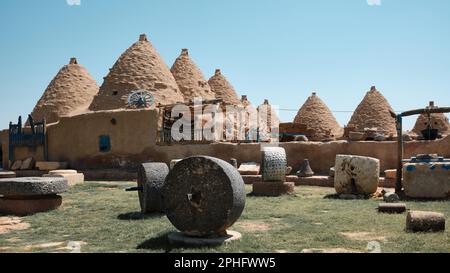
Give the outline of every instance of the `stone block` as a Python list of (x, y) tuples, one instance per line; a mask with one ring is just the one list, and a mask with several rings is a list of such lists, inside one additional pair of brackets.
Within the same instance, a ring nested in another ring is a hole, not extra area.
[(266, 182), (257, 182), (253, 183), (253, 190), (252, 194), (256, 196), (260, 196), (275, 197), (284, 195), (288, 195), (295, 194), (295, 183), (291, 182), (270, 182), (264, 181)]
[(397, 178), (397, 170), (395, 169), (391, 169), (389, 170), (385, 170), (385, 176), (386, 178), (395, 179)]
[(20, 170), (29, 170), (33, 169), (35, 164), (35, 160), (31, 157), (28, 158), (24, 160), (23, 160), (21, 165)]
[(38, 170), (49, 171), (61, 169), (67, 169), (68, 165), (68, 163), (66, 162), (59, 162), (41, 161), (37, 161), (36, 163), (36, 167)]
[(410, 211), (407, 216), (406, 223), (406, 230), (412, 232), (434, 232), (445, 231), (445, 224), (446, 220), (444, 214), (436, 212), (420, 211)]
[(22, 165), (22, 160), (18, 160), (14, 161), (14, 162), (11, 167), (11, 170), (14, 171), (20, 170), (20, 169)]
[(54, 171), (48, 172), (50, 173), (42, 176), (45, 177), (56, 177), (65, 178), (67, 181), (69, 186), (71, 187), (80, 184), (84, 183), (84, 174), (80, 173), (79, 172), (78, 174), (76, 170), (58, 170)]
[(376, 192), (379, 184), (380, 162), (377, 158), (349, 155), (336, 155), (335, 173), (334, 184), (337, 194), (372, 194)]
[(260, 172), (260, 166), (258, 163), (252, 162), (247, 162), (241, 164), (238, 170), (241, 175), (258, 175)]
[(405, 191), (405, 195), (412, 198), (445, 198), (450, 196), (450, 163), (440, 162), (435, 162), (431, 163), (410, 163), (404, 164), (403, 171), (403, 186)]

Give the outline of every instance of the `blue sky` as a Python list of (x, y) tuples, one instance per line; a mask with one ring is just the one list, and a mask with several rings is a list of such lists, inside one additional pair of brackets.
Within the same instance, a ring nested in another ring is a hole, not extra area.
[[(79, 62), (87, 68), (100, 85), (108, 70), (124, 50), (137, 40), (140, 33), (146, 33), (170, 67), (182, 48), (189, 48), (191, 56), (209, 79), (215, 68), (220, 68), (240, 94), (247, 94), (254, 104), (260, 104), (266, 98), (283, 109), (298, 109), (312, 92), (316, 91), (332, 110), (340, 123), (344, 125), (371, 85), (375, 85), (387, 98), (395, 110), (399, 111), (422, 107), (432, 99), (440, 106), (450, 106), (450, 0), (381, 0), (381, 5), (369, 5), (367, 0), (183, 0), (81, 0), (79, 5), (69, 5), (67, 0), (1, 0), (0, 8), (0, 128), (7, 128), (8, 121), (16, 121), (18, 116), (30, 113), (48, 84), (62, 66), (68, 63), (70, 57), (76, 56)], [(286, 121), (292, 120), (297, 111), (281, 111), (281, 118)], [(406, 127), (411, 127), (415, 119), (409, 119)]]

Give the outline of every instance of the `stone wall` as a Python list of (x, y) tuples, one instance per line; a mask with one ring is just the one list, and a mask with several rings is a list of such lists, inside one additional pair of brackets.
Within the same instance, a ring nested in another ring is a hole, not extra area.
[[(157, 134), (157, 110), (117, 110), (89, 113), (72, 117), (62, 118), (59, 123), (52, 124), (48, 128), (48, 147), (49, 161), (68, 161), (71, 168), (80, 169), (109, 169), (114, 168), (135, 169), (139, 163), (147, 160), (169, 162), (173, 159), (182, 158), (192, 155), (208, 155), (224, 159), (236, 158), (239, 162), (260, 161), (260, 144), (240, 144), (224, 143), (183, 145), (179, 144), (169, 145), (160, 145), (156, 144)], [(396, 142), (358, 142), (337, 141), (328, 143), (312, 142), (298, 142), (280, 143), (286, 150), (289, 165), (296, 171), (305, 158), (309, 158), (312, 169), (319, 174), (327, 174), (330, 167), (334, 165), (336, 154), (348, 154), (374, 157), (380, 159), (381, 171), (396, 168)], [(450, 137), (432, 142), (420, 141), (406, 142), (405, 147), (405, 158), (420, 153), (437, 153), (446, 157), (450, 157)], [(99, 138), (102, 134), (109, 136), (111, 141), (111, 151), (102, 153), (99, 149)], [(30, 156), (36, 156), (39, 161), (43, 153), (26, 150), (15, 153), (17, 159), (24, 159)], [(7, 162), (8, 154), (8, 143), (7, 131), (3, 131), (2, 135), (3, 155), (4, 162)]]

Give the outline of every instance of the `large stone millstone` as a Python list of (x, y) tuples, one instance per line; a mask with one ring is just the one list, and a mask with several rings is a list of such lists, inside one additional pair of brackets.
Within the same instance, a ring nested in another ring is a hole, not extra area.
[(162, 189), (165, 180), (169, 172), (169, 169), (166, 163), (144, 163), (139, 166), (138, 171), (138, 186), (143, 188), (138, 192), (140, 205), (142, 213), (164, 212), (163, 206)]
[(163, 189), (163, 195), (165, 212), (168, 218), (175, 227), (182, 232), (190, 236), (199, 237), (220, 236), (226, 234), (226, 230), (236, 222), (242, 213), (245, 206), (245, 202), (246, 194), (243, 180), (239, 173), (232, 165), (225, 161), (216, 158), (205, 156), (196, 156), (187, 158), (176, 164), (174, 168), (167, 177)]
[(67, 180), (63, 178), (57, 177), (24, 177), (22, 178), (16, 178), (0, 179), (0, 195), (6, 196), (21, 196), (25, 197), (29, 196), (33, 196), (54, 195), (66, 192), (69, 188)]
[(262, 180), (271, 182), (276, 181), (285, 181), (287, 164), (287, 159), (285, 149), (280, 147), (264, 147), (261, 152), (261, 166)]
[(378, 187), (380, 171), (380, 161), (376, 158), (348, 155), (338, 155), (336, 156), (334, 184), (337, 194), (371, 194), (376, 192)]
[(22, 178), (0, 179), (0, 195), (4, 196), (0, 198), (0, 213), (21, 216), (53, 210), (59, 207), (62, 203), (62, 198), (58, 194), (65, 192), (70, 188), (66, 179), (58, 177), (24, 177)]

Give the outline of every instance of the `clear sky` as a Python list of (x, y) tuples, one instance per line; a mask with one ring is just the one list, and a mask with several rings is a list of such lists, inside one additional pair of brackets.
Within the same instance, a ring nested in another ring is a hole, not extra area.
[[(170, 67), (182, 48), (189, 48), (191, 56), (208, 79), (216, 68), (220, 68), (239, 93), (248, 95), (253, 104), (260, 104), (266, 98), (283, 109), (298, 109), (314, 90), (326, 102), (342, 125), (346, 124), (355, 108), (372, 85), (376, 85), (397, 111), (423, 107), (432, 99), (440, 106), (450, 106), (450, 1), (444, 0), (193, 0), (2, 0), (0, 4), (0, 128), (7, 128), (8, 122), (30, 113), (48, 84), (62, 66), (68, 63), (70, 57), (77, 56), (79, 63), (87, 68), (100, 85), (107, 73), (122, 52), (138, 39), (138, 35), (145, 32)], [(297, 111), (281, 111), (282, 120), (291, 121)], [(411, 127), (415, 120), (407, 120), (407, 126)]]

